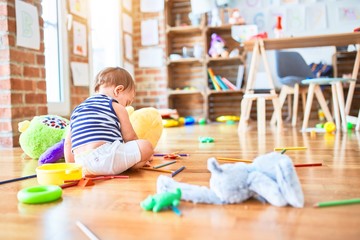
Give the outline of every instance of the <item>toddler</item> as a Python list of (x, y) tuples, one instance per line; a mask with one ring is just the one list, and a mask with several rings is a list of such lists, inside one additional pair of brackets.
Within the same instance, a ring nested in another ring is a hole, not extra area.
[(138, 138), (130, 122), (128, 113), (125, 107), (131, 104), (135, 96), (135, 84), (131, 76), (125, 69), (118, 67), (109, 67), (99, 72), (96, 77), (95, 82), (95, 90), (96, 94), (88, 98), (74, 109), (70, 118), (70, 131), (65, 140), (65, 145), (64, 149), (66, 162), (75, 162), (81, 164), (86, 175), (108, 175), (119, 174), (128, 169), (140, 167), (150, 160), (153, 154), (153, 147), (149, 141)]

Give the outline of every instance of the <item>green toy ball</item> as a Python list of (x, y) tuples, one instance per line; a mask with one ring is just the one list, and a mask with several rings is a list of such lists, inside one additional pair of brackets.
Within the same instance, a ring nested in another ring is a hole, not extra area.
[(353, 124), (349, 122), (347, 124), (347, 129), (350, 130), (354, 128), (354, 124)]
[(206, 125), (207, 121), (205, 118), (201, 118), (201, 120), (200, 118), (198, 122), (199, 124), (200, 125)]
[(59, 116), (53, 115), (44, 115), (40, 116), (35, 116), (30, 122), (26, 121), (19, 123), (19, 130), (21, 133), (19, 140), (20, 145), (25, 154), (34, 159), (38, 159), (46, 150), (54, 145), (64, 138), (67, 132), (69, 124), (68, 120)]

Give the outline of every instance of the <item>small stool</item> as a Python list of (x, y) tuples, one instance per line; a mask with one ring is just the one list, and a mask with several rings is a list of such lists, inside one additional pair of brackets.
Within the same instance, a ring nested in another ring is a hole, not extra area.
[(250, 117), (250, 113), (252, 101), (257, 100), (257, 126), (259, 134), (264, 134), (266, 131), (266, 100), (273, 100), (274, 112), (277, 124), (278, 130), (282, 130), (282, 124), (281, 111), (279, 103), (278, 94), (245, 94), (241, 106), (241, 115), (239, 124), (238, 131), (241, 132), (247, 129), (247, 123)]
[(347, 126), (345, 110), (345, 103), (342, 83), (347, 82), (355, 81), (354, 79), (336, 78), (317, 78), (313, 79), (302, 80), (302, 84), (307, 84), (309, 85), (307, 98), (306, 102), (306, 106), (304, 112), (304, 118), (302, 127), (302, 131), (305, 131), (308, 125), (314, 93), (325, 115), (327, 121), (333, 122), (333, 118), (326, 103), (324, 96), (321, 90), (320, 85), (331, 85), (333, 104), (335, 119), (336, 129), (342, 129), (345, 133), (347, 130)]

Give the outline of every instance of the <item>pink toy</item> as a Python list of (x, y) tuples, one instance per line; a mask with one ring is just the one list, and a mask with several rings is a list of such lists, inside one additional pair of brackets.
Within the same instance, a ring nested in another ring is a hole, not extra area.
[(214, 33), (211, 35), (211, 39), (210, 48), (208, 52), (211, 57), (217, 57), (222, 56), (227, 52), (225, 49), (225, 42), (218, 34)]

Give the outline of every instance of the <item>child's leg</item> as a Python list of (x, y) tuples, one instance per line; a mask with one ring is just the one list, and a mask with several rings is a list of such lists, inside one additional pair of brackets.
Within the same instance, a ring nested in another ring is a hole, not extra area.
[[(119, 174), (123, 172), (132, 167), (143, 160), (143, 155), (136, 140), (125, 143), (121, 143), (118, 141), (111, 143), (106, 143), (97, 148), (88, 154), (75, 156), (75, 162), (83, 165), (84, 174), (97, 175), (108, 175)], [(148, 154), (147, 150), (144, 152)], [(144, 162), (145, 165), (145, 159)]]
[(132, 167), (132, 169), (136, 169), (143, 166), (147, 163), (152, 160), (153, 153), (154, 153), (152, 145), (149, 141), (141, 139), (139, 140), (135, 140), (140, 150), (141, 155), (141, 159), (140, 162), (139, 162)]

